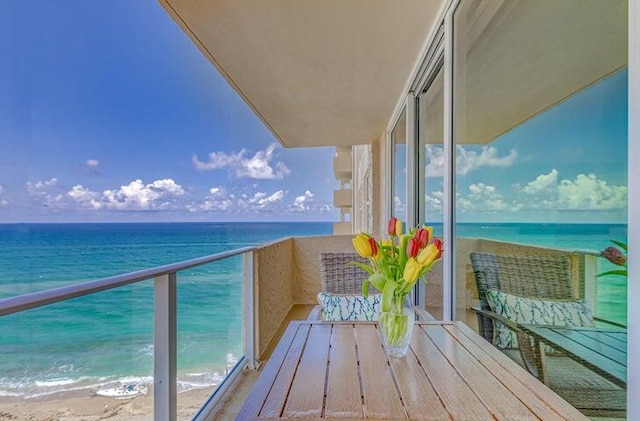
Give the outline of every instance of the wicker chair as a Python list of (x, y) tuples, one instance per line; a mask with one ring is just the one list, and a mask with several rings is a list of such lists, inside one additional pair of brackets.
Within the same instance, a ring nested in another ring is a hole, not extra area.
[(479, 333), (489, 342), (493, 342), (494, 332), (494, 322), (500, 321), (516, 333), (520, 349), (503, 351), (508, 355), (577, 408), (589, 416), (626, 417), (626, 391), (612, 383), (570, 358), (558, 355), (545, 355), (543, 366), (527, 335), (519, 329), (517, 323), (512, 322), (492, 312), (486, 299), (486, 292), (490, 289), (497, 289), (503, 292), (536, 299), (578, 299), (572, 288), (571, 275), (571, 260), (566, 256), (542, 256), (504, 255), (474, 252), (470, 255), (480, 302), (480, 308), (472, 309), (477, 313)]
[[(362, 257), (355, 253), (320, 253), (320, 263), (322, 290), (326, 292), (340, 294), (362, 294), (362, 283), (368, 278), (368, 274), (363, 270), (356, 266), (349, 263), (354, 261), (369, 264), (368, 259)], [(369, 293), (374, 293), (371, 287), (369, 287)]]
[[(368, 278), (368, 274), (363, 270), (349, 263), (354, 261), (369, 264), (368, 259), (362, 257), (355, 253), (320, 253), (321, 282), (323, 291), (336, 294), (362, 294), (362, 283)], [(422, 308), (415, 307), (414, 309), (419, 320), (426, 321), (431, 321), (436, 319)], [(316, 319), (320, 318), (320, 311), (318, 305), (309, 318)], [(379, 293), (379, 291), (370, 285), (368, 289), (369, 294)]]

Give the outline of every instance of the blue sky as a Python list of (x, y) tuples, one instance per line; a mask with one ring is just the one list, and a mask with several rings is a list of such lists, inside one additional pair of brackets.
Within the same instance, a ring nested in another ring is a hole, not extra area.
[(338, 186), (332, 175), (333, 148), (284, 149), (155, 1), (119, 1), (104, 2), (88, 1), (2, 1), (3, 12), (0, 18), (0, 217), (0, 222), (39, 221), (126, 221), (275, 220), (338, 220), (338, 214), (332, 205), (332, 190)]
[[(155, 1), (0, 1), (0, 143), (0, 222), (305, 220), (336, 221), (339, 214), (332, 204), (332, 191), (339, 186), (332, 175), (333, 148), (284, 149)], [(626, 222), (627, 185), (627, 70), (623, 70), (483, 146), (467, 145), (457, 147), (457, 214), (460, 221)], [(428, 147), (427, 170), (427, 222), (440, 221), (442, 209), (442, 148), (436, 145)], [(399, 214), (403, 214), (403, 203), (398, 203)]]
[[(627, 85), (628, 71), (624, 68), (484, 145), (465, 144), (456, 146), (456, 217), (459, 222), (535, 222), (558, 223), (627, 223)], [(442, 222), (444, 153), (441, 145), (427, 145), (426, 169), (425, 220), (429, 222)], [(406, 217), (406, 200), (404, 179), (396, 183), (395, 214), (402, 218)], [(395, 161), (399, 169), (396, 174), (401, 176), (405, 174), (405, 159)], [(399, 151), (405, 151), (404, 145), (400, 145)]]
[[(582, 91), (483, 146), (463, 145), (457, 147), (456, 159), (457, 217), (460, 222), (490, 221), (499, 222), (526, 222), (627, 223), (627, 72), (625, 68)], [(427, 193), (427, 214), (437, 219), (441, 218), (442, 178), (442, 148), (432, 145), (427, 163), (428, 185), (432, 190)]]

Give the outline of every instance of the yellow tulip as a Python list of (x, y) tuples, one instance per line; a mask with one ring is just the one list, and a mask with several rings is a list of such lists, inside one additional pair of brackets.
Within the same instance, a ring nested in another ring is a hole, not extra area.
[(403, 276), (404, 280), (409, 283), (414, 283), (417, 279), (422, 271), (423, 267), (415, 258), (410, 258), (407, 262), (404, 269)]
[(373, 257), (377, 255), (378, 249), (376, 242), (373, 238), (363, 233), (360, 233), (353, 238), (352, 241), (354, 248), (358, 254), (362, 257)]
[(437, 246), (435, 243), (430, 244), (419, 253), (416, 259), (419, 264), (423, 266), (427, 266), (439, 259), (441, 254), (441, 250)]
[(403, 224), (402, 220), (398, 219), (396, 219), (395, 224), (395, 229), (396, 235), (401, 235), (403, 232)]

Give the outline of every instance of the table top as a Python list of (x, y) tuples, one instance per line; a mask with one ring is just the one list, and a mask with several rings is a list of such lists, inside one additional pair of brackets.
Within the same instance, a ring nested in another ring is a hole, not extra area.
[(521, 325), (522, 329), (537, 339), (565, 353), (572, 358), (621, 387), (626, 388), (627, 364), (627, 330), (619, 328), (577, 327), (563, 327), (532, 325)]
[(291, 323), (265, 366), (236, 420), (260, 419), (265, 420), (310, 419), (322, 420), (369, 419), (401, 420), (410, 419), (449, 420), (503, 420), (526, 419), (559, 420), (588, 420), (582, 414), (461, 322), (416, 322), (409, 354), (404, 358), (389, 358), (384, 351), (376, 323), (302, 321)]

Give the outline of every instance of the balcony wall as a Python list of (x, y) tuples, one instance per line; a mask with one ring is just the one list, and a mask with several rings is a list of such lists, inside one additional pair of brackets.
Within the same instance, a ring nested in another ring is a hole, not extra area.
[[(316, 305), (316, 294), (321, 290), (319, 259), (320, 252), (352, 252), (351, 235), (346, 236), (323, 236), (287, 238), (262, 245), (257, 250), (254, 257), (257, 314), (256, 318), (258, 355), (264, 356), (272, 341), (277, 340), (278, 329), (294, 305), (299, 304)], [(579, 296), (585, 298), (596, 311), (597, 295), (596, 284), (596, 253), (550, 249), (483, 239), (459, 238), (456, 244), (456, 268), (458, 277), (464, 277), (464, 282), (456, 282), (458, 315), (464, 319), (465, 312), (470, 306), (477, 305), (478, 296), (473, 273), (469, 259), (469, 252), (476, 251), (509, 254), (544, 255), (565, 255), (571, 258), (575, 290)], [(426, 301), (428, 310), (441, 315), (440, 302), (436, 296), (442, 289), (441, 270), (435, 270), (429, 275)], [(469, 319), (469, 325), (475, 328), (475, 320)]]
[(255, 274), (254, 284), (256, 293), (257, 317), (256, 323), (257, 335), (257, 341), (256, 346), (261, 360), (275, 336), (278, 329), (292, 307), (296, 304), (316, 304), (316, 295), (321, 290), (319, 258), (321, 252), (352, 252), (351, 235), (345, 236), (318, 236), (286, 238), (259, 246), (254, 256)]

